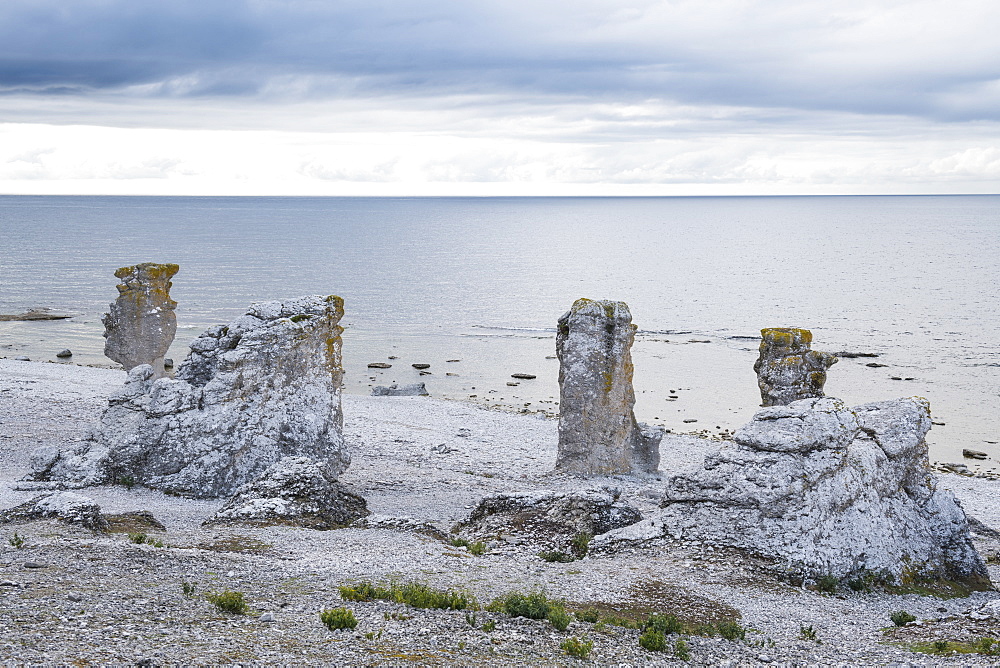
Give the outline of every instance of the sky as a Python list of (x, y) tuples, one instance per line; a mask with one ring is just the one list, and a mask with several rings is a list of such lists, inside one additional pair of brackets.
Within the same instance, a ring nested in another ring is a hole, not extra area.
[(1000, 193), (1000, 4), (997, 0), (419, 0), (4, 0), (0, 5), (0, 194), (289, 195), (675, 195), (950, 194)]

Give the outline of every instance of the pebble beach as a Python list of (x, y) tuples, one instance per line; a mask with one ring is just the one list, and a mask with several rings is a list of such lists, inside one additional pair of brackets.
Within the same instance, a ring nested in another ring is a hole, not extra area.
[[(568, 563), (546, 563), (530, 543), (500, 536), (488, 541), (481, 556), (441, 538), (485, 496), (496, 493), (612, 486), (621, 490), (621, 500), (645, 512), (655, 507), (659, 476), (582, 479), (552, 473), (557, 445), (556, 420), (539, 415), (523, 415), (426, 397), (344, 397), (345, 430), (354, 462), (340, 480), (366, 499), (373, 514), (359, 527), (324, 532), (287, 527), (202, 527), (221, 501), (190, 500), (136, 487), (92, 487), (76, 491), (97, 500), (106, 516), (148, 510), (165, 529), (141, 529), (156, 541), (133, 543), (127, 521), (104, 535), (50, 520), (0, 527), (0, 656), (9, 664), (141, 664), (392, 665), (671, 665), (835, 664), (840, 665), (992, 665), (995, 656), (916, 652), (934, 642), (975, 642), (1000, 635), (1000, 622), (991, 616), (995, 591), (950, 598), (879, 592), (822, 591), (783, 582), (744, 557), (692, 541), (664, 539), (613, 553), (596, 553)], [(0, 508), (11, 508), (39, 494), (14, 488), (27, 471), (31, 451), (42, 444), (68, 446), (82, 439), (125, 374), (113, 370), (0, 359), (0, 450), (6, 464), (0, 476)], [(423, 610), (388, 601), (343, 602), (337, 587), (363, 581), (414, 581), (471, 594), (482, 604), (513, 591), (538, 592), (566, 601), (569, 611), (593, 608), (625, 614), (672, 613), (691, 622), (736, 621), (746, 630), (744, 639), (684, 635), (689, 658), (683, 663), (671, 645), (661, 653), (641, 648), (637, 629), (576, 620), (561, 632), (548, 623), (481, 610)], [(954, 491), (968, 514), (982, 523), (975, 542), (984, 559), (996, 554), (1000, 511), (994, 481), (946, 473), (938, 483)], [(661, 472), (698, 461), (714, 442), (687, 435), (667, 435), (661, 447)], [(225, 591), (242, 592), (250, 609), (243, 615), (221, 613), (205, 596)], [(356, 629), (330, 631), (319, 620), (320, 611), (348, 606), (358, 621)], [(593, 644), (586, 660), (568, 656), (563, 645), (570, 637)], [(897, 629), (888, 617), (902, 609), (917, 620)], [(999, 578), (998, 565), (989, 564), (992, 580)]]

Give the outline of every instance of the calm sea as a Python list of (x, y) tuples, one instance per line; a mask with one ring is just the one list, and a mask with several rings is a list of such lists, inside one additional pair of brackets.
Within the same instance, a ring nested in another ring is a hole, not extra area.
[[(626, 300), (641, 331), (634, 349), (638, 417), (679, 431), (732, 429), (747, 420), (760, 404), (752, 368), (761, 326), (800, 326), (813, 330), (816, 350), (876, 353), (879, 358), (844, 359), (830, 370), (827, 393), (854, 403), (918, 394), (931, 399), (936, 423), (929, 439), (933, 458), (960, 461), (963, 446), (1000, 458), (1000, 276), (1000, 197), (460, 198), (238, 198), (38, 197), (0, 196), (0, 314), (42, 307), (75, 315), (66, 321), (0, 323), (0, 356), (52, 360), (61, 348), (73, 349), (75, 363), (105, 363), (100, 315), (116, 297), (114, 269), (142, 261), (175, 262), (181, 266), (173, 287), (180, 330), (171, 355), (180, 360), (190, 339), (209, 325), (229, 321), (252, 301), (319, 293), (342, 295), (346, 303), (344, 350), (348, 392), (367, 392), (370, 385), (423, 380), (433, 395), (549, 412), (557, 410), (554, 322), (578, 297)], [(392, 357), (393, 368), (373, 373), (365, 365)], [(418, 376), (411, 363), (431, 363), (430, 375)], [(517, 372), (539, 377), (509, 386)]]

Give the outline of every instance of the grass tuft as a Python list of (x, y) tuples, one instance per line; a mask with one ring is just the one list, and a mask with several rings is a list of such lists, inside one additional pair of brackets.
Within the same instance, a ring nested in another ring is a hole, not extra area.
[(242, 593), (225, 590), (220, 593), (213, 593), (206, 596), (207, 600), (214, 604), (219, 610), (223, 612), (242, 615), (248, 612), (249, 608)]

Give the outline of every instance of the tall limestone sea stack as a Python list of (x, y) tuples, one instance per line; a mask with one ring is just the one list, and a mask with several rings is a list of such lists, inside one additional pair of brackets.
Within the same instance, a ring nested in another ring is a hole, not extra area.
[(318, 463), (325, 478), (335, 480), (351, 461), (342, 434), (341, 385), (343, 373), (339, 322), (343, 315), (343, 300), (336, 296), (309, 296), (291, 300), (254, 303), (244, 314), (229, 324), (212, 327), (192, 342), (191, 351), (173, 378), (157, 378), (150, 364), (138, 365), (129, 372), (125, 385), (111, 397), (94, 438), (72, 449), (42, 448), (33, 457), (34, 480), (86, 485), (114, 483), (123, 480), (180, 495), (205, 498), (229, 496), (286, 457), (303, 457)]
[(794, 328), (766, 328), (761, 330), (760, 355), (754, 366), (764, 407), (786, 405), (802, 399), (823, 397), (827, 369), (839, 360), (835, 355), (811, 350), (812, 334), (809, 330)]
[(148, 364), (152, 367), (154, 379), (165, 376), (164, 358), (176, 334), (176, 302), (170, 298), (171, 278), (180, 270), (177, 264), (142, 263), (132, 266), (119, 268), (114, 275), (123, 281), (117, 285), (119, 296), (102, 318), (105, 328), (105, 355), (111, 359), (122, 364), (127, 372), (140, 365)]
[(637, 423), (633, 411), (635, 399), (632, 383), (633, 369), (630, 351), (636, 329), (628, 307), (624, 302), (578, 299), (567, 313), (559, 318), (556, 345), (559, 361), (560, 407), (557, 470), (584, 475), (600, 475), (655, 472), (659, 462), (659, 444), (662, 434), (661, 430)]

